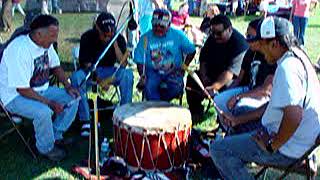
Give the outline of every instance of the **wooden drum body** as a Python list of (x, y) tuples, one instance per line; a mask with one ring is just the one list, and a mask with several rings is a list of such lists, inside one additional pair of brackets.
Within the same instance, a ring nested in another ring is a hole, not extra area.
[(115, 151), (117, 155), (123, 157), (131, 170), (136, 170), (140, 169), (150, 171), (158, 170), (163, 171), (169, 171), (176, 167), (182, 166), (188, 157), (188, 142), (191, 130), (192, 121), (191, 120), (191, 115), (188, 109), (173, 105), (166, 102), (145, 102), (123, 105), (115, 110), (113, 118), (114, 129)]

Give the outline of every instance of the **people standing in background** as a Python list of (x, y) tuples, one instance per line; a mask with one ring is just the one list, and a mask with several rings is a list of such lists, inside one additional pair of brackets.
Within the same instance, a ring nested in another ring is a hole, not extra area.
[(292, 8), (290, 17), (290, 21), (292, 22), (294, 30), (294, 34), (299, 41), (300, 45), (304, 45), (304, 39), (305, 31), (307, 27), (308, 21), (308, 19), (310, 15), (310, 7), (312, 3), (313, 3), (317, 4), (317, 0), (293, 0), (292, 3)]
[(158, 8), (160, 8), (164, 6), (162, 0), (138, 0), (138, 16), (139, 16), (138, 20), (140, 31), (140, 36), (152, 29), (151, 18), (152, 20), (153, 11)]
[(20, 1), (22, 0), (12, 0), (12, 17), (14, 17), (15, 11), (17, 8), (18, 10), (21, 14), (21, 15), (25, 16), (25, 13), (22, 7), (21, 6)]

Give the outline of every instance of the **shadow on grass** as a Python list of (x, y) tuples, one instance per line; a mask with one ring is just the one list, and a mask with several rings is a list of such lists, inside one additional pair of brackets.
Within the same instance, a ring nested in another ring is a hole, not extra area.
[[(7, 180), (16, 179), (75, 179), (81, 179), (79, 175), (72, 174), (71, 170), (73, 166), (88, 158), (88, 138), (80, 138), (77, 121), (75, 121), (69, 131), (65, 135), (65, 137), (74, 137), (77, 139), (76, 143), (71, 146), (67, 147), (67, 151), (68, 155), (66, 159), (60, 162), (53, 162), (37, 154), (37, 160), (35, 160), (25, 146), (16, 132), (13, 133), (0, 140), (0, 152), (1, 156), (0, 171), (1, 179)], [(112, 112), (101, 114), (101, 121), (105, 130), (104, 135), (111, 139), (112, 137), (112, 122), (111, 120)], [(30, 142), (34, 134), (33, 130), (33, 126), (31, 122), (27, 120), (25, 120), (21, 129), (24, 137)], [(1, 123), (0, 134), (12, 126), (4, 117), (0, 117)]]
[(308, 28), (314, 28), (315, 29), (320, 28), (320, 24), (310, 24), (309, 26), (308, 24)]

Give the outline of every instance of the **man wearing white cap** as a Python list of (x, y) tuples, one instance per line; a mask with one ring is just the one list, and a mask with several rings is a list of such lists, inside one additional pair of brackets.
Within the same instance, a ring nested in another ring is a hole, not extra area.
[(252, 162), (275, 165), (288, 166), (293, 163), (305, 153), (315, 142), (315, 140), (320, 131), (320, 106), (318, 90), (320, 86), (315, 72), (306, 53), (299, 47), (297, 39), (293, 35), (291, 23), (285, 19), (277, 17), (268, 17), (262, 21), (258, 29), (257, 36), (253, 38), (260, 44), (259, 51), (263, 54), (268, 63), (272, 64), (277, 63), (277, 67), (273, 81), (273, 86), (270, 101), (268, 105), (261, 108), (250, 115), (260, 117), (262, 116), (262, 127), (256, 131), (228, 137), (222, 140), (215, 141), (210, 147), (212, 158), (221, 175), (225, 179), (243, 179), (247, 180), (255, 178), (247, 171), (245, 164), (248, 162)]

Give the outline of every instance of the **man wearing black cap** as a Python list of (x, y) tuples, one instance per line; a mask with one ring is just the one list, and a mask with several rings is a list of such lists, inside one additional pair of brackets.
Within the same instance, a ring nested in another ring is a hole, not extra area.
[(259, 44), (259, 50), (265, 57), (267, 62), (271, 64), (277, 63), (277, 67), (273, 81), (273, 86), (269, 104), (263, 109), (261, 109), (260, 114), (254, 114), (258, 117), (262, 117), (262, 124), (261, 129), (250, 133), (246, 133), (229, 137), (219, 141), (216, 141), (210, 146), (212, 158), (221, 175), (226, 179), (253, 180), (254, 178), (247, 170), (245, 164), (251, 162), (274, 165), (287, 166), (293, 163), (299, 158), (314, 144), (317, 137), (320, 132), (320, 110), (319, 93), (320, 85), (317, 76), (307, 55), (299, 46), (298, 40), (294, 37), (291, 24), (287, 19), (276, 17), (267, 17), (260, 24), (257, 35), (255, 39)]
[[(106, 12), (101, 12), (98, 17), (93, 28), (87, 31), (81, 36), (79, 57), (80, 69), (71, 76), (71, 81), (73, 86), (79, 88), (80, 85), (85, 78), (87, 73), (91, 70), (102, 53), (109, 44), (115, 33), (115, 24), (116, 24), (114, 16), (110, 13)], [(126, 50), (126, 42), (123, 36), (119, 35), (101, 60), (95, 72), (96, 73), (98, 84), (111, 77), (115, 77), (109, 82), (120, 87), (121, 99), (120, 104), (130, 103), (132, 99), (133, 75), (132, 70), (125, 68), (127, 62), (119, 62), (121, 61)], [(80, 90), (82, 98), (79, 103), (79, 118), (84, 123), (82, 127), (82, 136), (88, 136), (89, 134), (90, 116), (89, 107), (86, 95), (86, 83), (84, 83)], [(117, 61), (122, 66), (118, 69), (114, 66)]]
[[(59, 26), (57, 18), (47, 15), (40, 15), (34, 19), (30, 25), (31, 32), (26, 35), (21, 35), (10, 42), (4, 51), (2, 60), (0, 66), (0, 94), (1, 100), (9, 112), (20, 115), (32, 120), (34, 125), (36, 141), (36, 146), (39, 152), (51, 160), (56, 161), (62, 160), (66, 155), (65, 151), (55, 145), (63, 143), (63, 134), (71, 124), (75, 117), (79, 103), (73, 99), (80, 95), (77, 90), (71, 87), (65, 75), (63, 70), (60, 66), (59, 58), (52, 44), (57, 41)], [(49, 70), (51, 70), (64, 85), (65, 89), (49, 86)], [(69, 103), (68, 107), (64, 106)]]
[[(218, 15), (210, 20), (210, 34), (203, 47), (201, 50), (199, 59), (200, 63), (200, 68), (198, 73), (202, 82), (208, 91), (213, 94), (217, 91), (221, 91), (230, 85), (233, 79), (239, 75), (241, 67), (242, 60), (247, 49), (248, 49), (248, 45), (244, 37), (237, 30), (233, 28), (230, 19), (224, 15)], [(193, 90), (187, 90), (187, 100), (192, 116), (192, 120), (195, 122), (199, 121), (202, 117), (203, 113), (203, 107), (201, 103), (205, 96), (201, 94), (201, 90), (197, 84), (192, 78), (191, 76), (188, 76), (187, 83), (187, 87)]]

